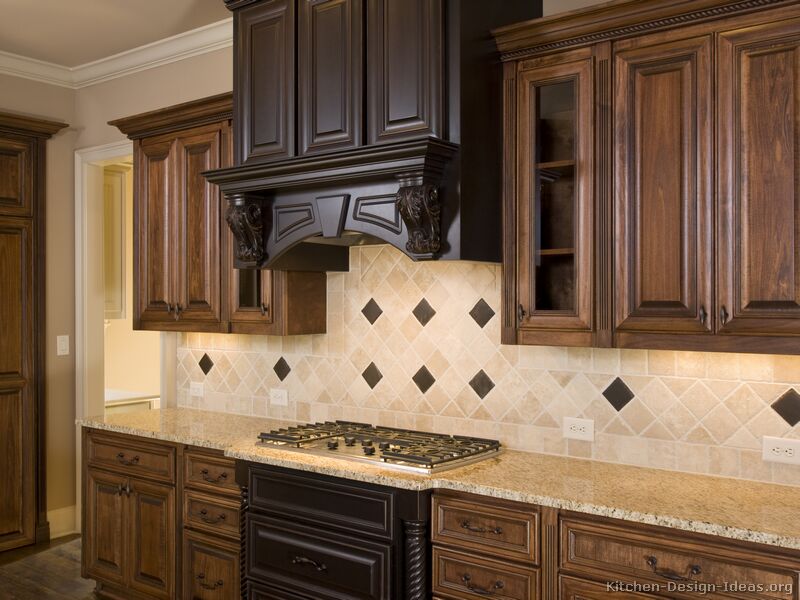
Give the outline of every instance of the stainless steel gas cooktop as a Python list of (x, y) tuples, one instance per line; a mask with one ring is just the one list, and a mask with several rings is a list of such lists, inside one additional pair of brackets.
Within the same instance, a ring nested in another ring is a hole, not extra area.
[(427, 474), (461, 466), (495, 455), (500, 451), (500, 443), (495, 440), (461, 436), (456, 436), (376, 426), (356, 422), (338, 421), (300, 425), (259, 434), (260, 445), (269, 446), (311, 454), (331, 456), (344, 459), (379, 463), (383, 466)]

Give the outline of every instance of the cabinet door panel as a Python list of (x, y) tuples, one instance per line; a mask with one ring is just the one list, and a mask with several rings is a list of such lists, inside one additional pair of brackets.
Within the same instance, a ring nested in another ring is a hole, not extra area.
[(175, 491), (173, 487), (135, 480), (131, 480), (128, 531), (130, 540), (129, 549), (130, 555), (127, 562), (129, 573), (129, 585), (135, 590), (159, 598), (170, 599), (174, 597), (176, 552), (175, 546), (176, 526), (176, 514)]
[[(605, 584), (587, 581), (561, 576), (559, 581), (560, 585), (560, 591), (559, 596), (560, 600), (657, 600), (656, 596), (635, 593), (627, 590), (625, 584), (620, 584), (619, 589), (612, 587), (610, 588)], [(635, 585), (629, 586), (633, 589)]]
[(622, 331), (712, 332), (712, 290), (712, 186), (711, 171), (712, 141), (712, 82), (710, 37), (649, 46), (646, 40), (636, 40), (637, 47), (616, 54), (616, 220), (616, 277), (621, 294), (617, 295), (616, 328)]
[(518, 107), (519, 114), (517, 215), (518, 221), (518, 296), (520, 308), (518, 327), (522, 330), (553, 330), (573, 332), (591, 332), (593, 327), (592, 311), (593, 293), (592, 253), (594, 236), (593, 179), (594, 166), (593, 137), (594, 111), (593, 58), (520, 72)]
[(421, 138), (431, 135), (440, 137), (443, 123), (443, 94), (442, 85), (443, 59), (443, 9), (441, 0), (368, 0), (367, 29), (367, 54), (369, 129), (369, 144), (412, 138)]
[(183, 558), (184, 562), (183, 575), (184, 579), (183, 596), (186, 600), (236, 600), (241, 599), (239, 559), (240, 550), (238, 544), (218, 541), (214, 538), (189, 531), (183, 531)]
[(128, 535), (126, 527), (128, 515), (126, 508), (127, 499), (122, 490), (128, 481), (126, 477), (89, 469), (86, 473), (83, 549), (83, 575), (122, 585), (126, 576), (125, 567), (127, 559)]
[(29, 139), (17, 138), (10, 134), (4, 134), (0, 142), (0, 215), (19, 216), (33, 216), (33, 199), (32, 195), (34, 171), (33, 160), (35, 153), (34, 143)]
[(268, 326), (274, 322), (274, 311), (275, 307), (272, 287), (273, 275), (270, 270), (256, 269), (237, 269), (233, 267), (233, 251), (234, 237), (229, 227), (225, 226), (223, 234), (226, 248), (226, 262), (228, 274), (229, 301), (229, 320), (233, 323), (260, 323)]
[(361, 144), (362, 94), (362, 55), (363, 41), (362, 0), (301, 0), (299, 11), (298, 43), (300, 111), (299, 127), (302, 154), (357, 146)]
[(797, 176), (800, 138), (800, 19), (724, 33), (719, 37), (719, 193), (719, 298), (720, 332), (727, 333), (800, 334), (800, 180)]
[(234, 120), (237, 133), (236, 163), (264, 162), (295, 155), (294, 125), (295, 117), (295, 20), (293, 0), (267, 0), (236, 11), (237, 47), (234, 89), (236, 96)]
[(171, 140), (159, 139), (140, 143), (136, 158), (137, 179), (135, 216), (136, 222), (134, 226), (135, 235), (134, 268), (138, 281), (134, 288), (136, 312), (134, 326), (139, 321), (157, 322), (172, 319), (169, 309), (173, 301), (173, 258), (171, 254), (172, 243), (175, 233), (171, 204), (173, 200), (173, 166), (170, 157), (172, 145)]
[(3, 381), (18, 382), (31, 377), (33, 368), (33, 351), (31, 345), (33, 341), (33, 275), (30, 267), (33, 263), (33, 228), (30, 220), (0, 217), (0, 290), (0, 386)]
[(217, 187), (208, 182), (200, 173), (221, 166), (220, 155), (223, 131), (218, 125), (195, 130), (192, 134), (178, 138), (175, 148), (178, 174), (175, 206), (176, 210), (177, 242), (173, 251), (177, 259), (177, 285), (176, 301), (179, 305), (180, 321), (220, 321), (220, 260), (219, 243), (221, 198)]

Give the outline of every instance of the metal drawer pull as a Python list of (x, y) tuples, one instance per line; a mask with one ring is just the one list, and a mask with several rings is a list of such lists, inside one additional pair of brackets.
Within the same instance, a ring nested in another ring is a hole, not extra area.
[(471, 582), (471, 576), (466, 572), (462, 577), (462, 581), (467, 590), (473, 593), (480, 595), (489, 596), (493, 595), (498, 591), (504, 589), (504, 582), (500, 580), (495, 581), (491, 589), (487, 589), (475, 586)]
[(202, 574), (197, 575), (197, 579), (199, 582), (200, 586), (206, 589), (211, 590), (215, 590), (218, 588), (223, 586), (224, 582), (220, 579), (215, 582), (210, 584), (205, 582), (205, 574), (201, 573)]
[(210, 477), (208, 469), (202, 469), (201, 473), (203, 480), (207, 482), (216, 484), (224, 482), (228, 478), (227, 472), (223, 472), (219, 474), (216, 478)]
[(220, 513), (216, 519), (208, 517), (208, 513), (207, 509), (203, 509), (199, 511), (198, 517), (204, 522), (210, 524), (215, 524), (225, 520), (227, 515)]
[(301, 555), (296, 555), (292, 560), (292, 564), (313, 567), (316, 571), (321, 572), (327, 572), (327, 567), (324, 563), (320, 563), (309, 558)]
[(174, 306), (174, 318), (177, 322), (181, 317), (181, 313), (182, 313), (184, 309), (182, 305), (178, 303), (177, 302)]
[(501, 527), (496, 527), (491, 529), (487, 529), (483, 527), (477, 527), (471, 525), (469, 520), (466, 520), (461, 523), (461, 528), (476, 533), (489, 533), (497, 535), (502, 535), (503, 531)]
[(647, 564), (655, 574), (663, 578), (675, 581), (692, 581), (692, 577), (701, 574), (701, 566), (694, 564), (689, 565), (688, 571), (688, 575), (684, 576), (669, 569), (658, 569), (658, 559), (654, 556), (647, 556), (646, 559)]
[(126, 454), (120, 451), (117, 455), (118, 462), (123, 465), (128, 466), (133, 466), (138, 464), (140, 459), (139, 455), (134, 456), (132, 459), (128, 460), (125, 458)]

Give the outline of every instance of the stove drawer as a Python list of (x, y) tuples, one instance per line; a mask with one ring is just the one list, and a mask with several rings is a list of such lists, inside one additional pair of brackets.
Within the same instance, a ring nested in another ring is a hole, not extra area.
[(392, 540), (394, 533), (395, 491), (385, 488), (305, 474), (297, 474), (277, 469), (251, 467), (249, 471), (250, 506), (255, 509), (290, 519), (336, 529), (354, 535), (370, 535)]
[(539, 580), (539, 570), (518, 567), (506, 562), (500, 562), (444, 549), (434, 546), (433, 553), (433, 594), (467, 600), (491, 597), (500, 600), (538, 600)]
[(392, 555), (392, 548), (388, 545), (356, 539), (345, 535), (334, 534), (272, 518), (248, 515), (247, 526), (247, 579), (285, 589), (320, 600), (388, 600), (390, 596)]
[(432, 537), (434, 543), (454, 546), (460, 549), (472, 549), (492, 555), (534, 564), (538, 563), (539, 515), (537, 508), (493, 500), (485, 497), (477, 497), (460, 494), (456, 497), (440, 492), (433, 495)]

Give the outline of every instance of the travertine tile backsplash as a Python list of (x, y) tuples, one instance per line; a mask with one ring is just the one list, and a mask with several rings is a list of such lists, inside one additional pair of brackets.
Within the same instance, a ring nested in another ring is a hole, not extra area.
[[(351, 248), (351, 272), (328, 275), (328, 335), (284, 337), (184, 334), (178, 348), (178, 404), (219, 411), (312, 421), (332, 419), (367, 421), (384, 425), (499, 438), (507, 447), (626, 463), (800, 485), (800, 467), (762, 462), (761, 435), (800, 438), (800, 406), (800, 398), (791, 393), (773, 408), (773, 404), (800, 383), (800, 357), (627, 350), (605, 350), (500, 346), (500, 266), (459, 262), (415, 263), (389, 246)], [(563, 441), (559, 424), (565, 415), (595, 419), (596, 442)], [(289, 407), (269, 406), (269, 388), (288, 389)], [(204, 398), (190, 397), (189, 382), (204, 382)], [(206, 375), (199, 365), (206, 353), (213, 363)]]

